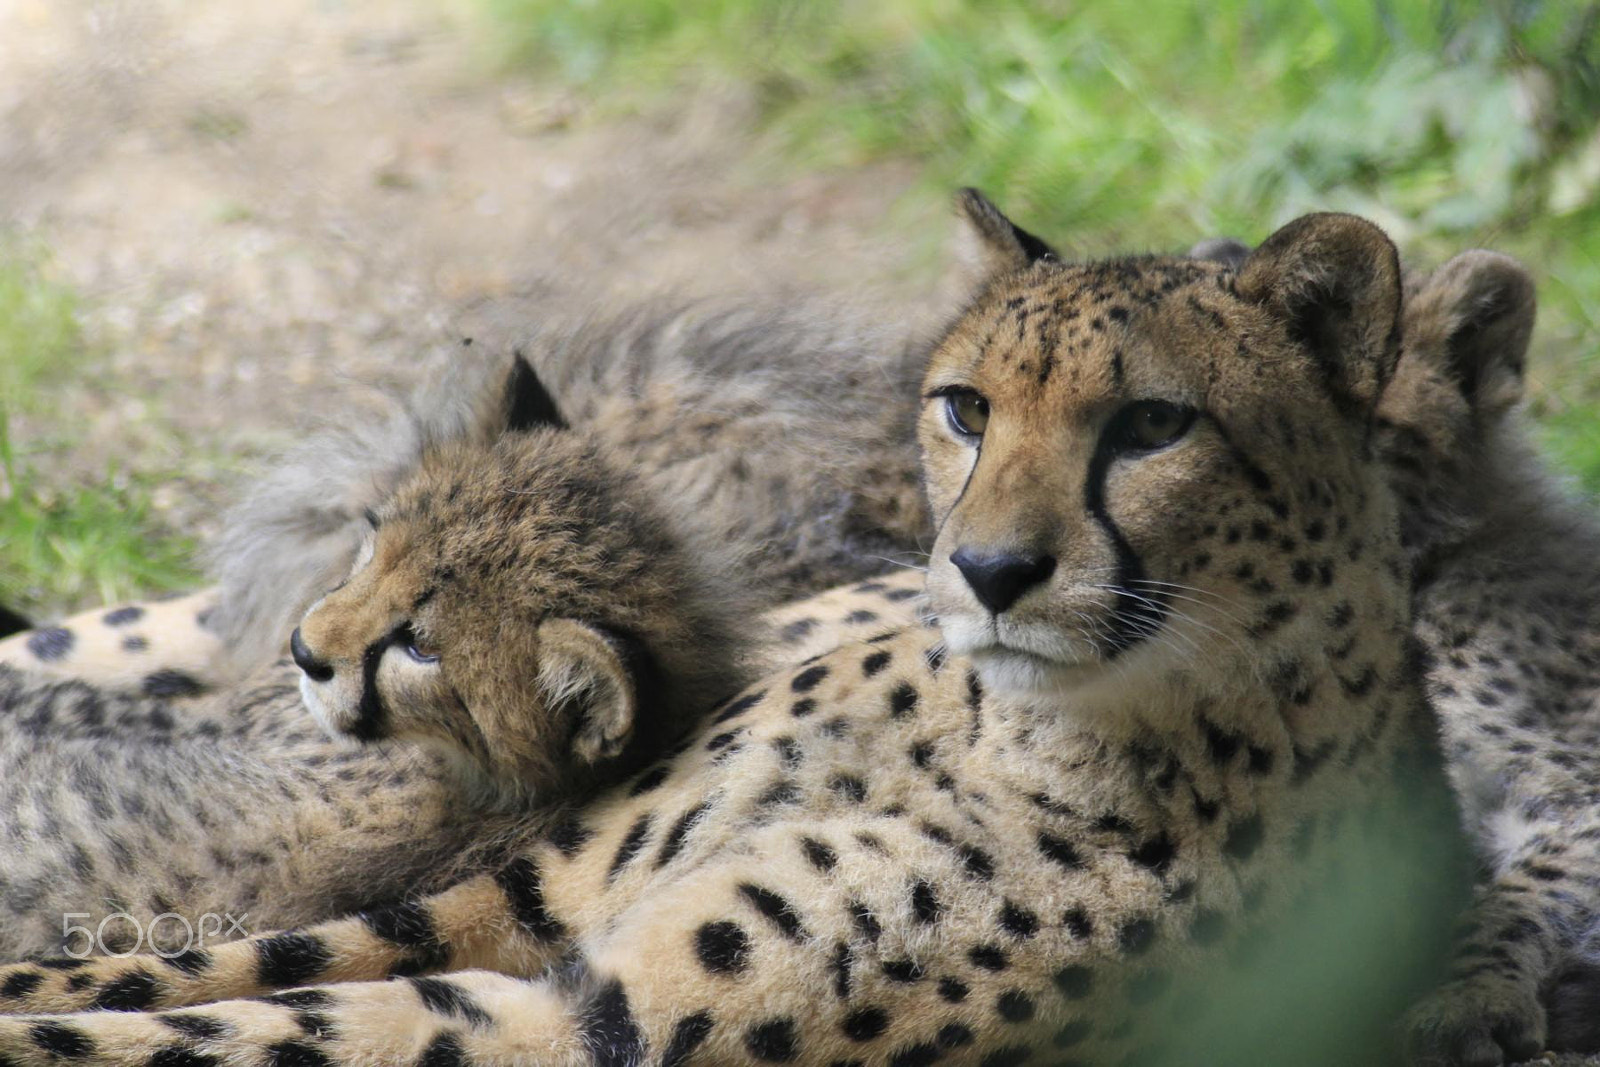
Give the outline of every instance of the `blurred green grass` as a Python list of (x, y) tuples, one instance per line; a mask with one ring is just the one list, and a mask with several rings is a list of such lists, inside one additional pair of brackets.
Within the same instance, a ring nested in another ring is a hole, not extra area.
[(70, 291), (46, 278), (40, 251), (0, 243), (0, 604), (27, 613), (90, 601), (104, 603), (181, 587), (194, 580), (188, 563), (193, 544), (160, 528), (150, 505), (151, 480), (132, 479), (111, 466), (101, 478), (63, 485), (40, 477), (34, 461), (46, 450), (68, 451), (74, 446), (70, 431), (60, 430), (50, 440), (31, 440), (26, 449), (14, 442), (10, 427), (16, 416), (38, 412), (51, 384), (84, 372), (91, 354), (79, 327), (77, 302)]
[[(1226, 234), (1254, 241), (1307, 209), (1348, 209), (1379, 220), (1419, 264), (1432, 264), (1470, 246), (1492, 247), (1523, 258), (1540, 279), (1541, 318), (1530, 377), (1533, 403), (1553, 452), (1593, 492), (1600, 487), (1600, 105), (1600, 3), (1517, 0), (1483, 4), (1336, 0), (1224, 0), (1122, 4), (1023, 0), (479, 0), (506, 62), (584, 94), (600, 112), (660, 106), (685, 89), (730, 82), (755, 95), (763, 129), (792, 168), (843, 167), (883, 158), (913, 158), (927, 176), (912, 198), (944, 197), (956, 185), (977, 184), (1025, 224), (1078, 256), (1117, 250), (1182, 248), (1201, 236)], [(898, 232), (895, 239), (927, 242), (931, 262), (936, 235)]]

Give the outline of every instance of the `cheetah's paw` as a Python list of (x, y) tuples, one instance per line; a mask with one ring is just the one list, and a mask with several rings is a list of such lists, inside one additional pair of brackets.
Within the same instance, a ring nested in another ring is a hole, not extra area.
[(1530, 1059), (1544, 1049), (1547, 1019), (1536, 992), (1525, 983), (1487, 975), (1448, 982), (1416, 1006), (1407, 1014), (1406, 1027), (1411, 1060), (1420, 1067), (1497, 1067)]

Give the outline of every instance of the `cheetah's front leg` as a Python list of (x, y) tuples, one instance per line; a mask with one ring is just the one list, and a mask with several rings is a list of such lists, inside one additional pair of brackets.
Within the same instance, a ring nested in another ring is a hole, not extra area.
[(356, 982), (442, 971), (482, 968), (514, 975), (534, 975), (550, 965), (564, 948), (566, 930), (543, 909), (539, 873), (530, 860), (518, 858), (492, 876), (475, 877), (423, 900), (395, 903), (300, 930), (259, 935), (206, 950), (190, 950), (180, 954), (50, 960), (0, 968), (0, 1014), (34, 1014), (106, 1009), (126, 1011), (186, 1006), (261, 994), (314, 982)]

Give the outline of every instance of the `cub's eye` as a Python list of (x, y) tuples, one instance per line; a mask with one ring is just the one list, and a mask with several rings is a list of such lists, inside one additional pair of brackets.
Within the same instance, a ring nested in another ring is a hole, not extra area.
[(1140, 401), (1125, 407), (1118, 418), (1120, 443), (1127, 448), (1141, 450), (1154, 450), (1172, 443), (1186, 432), (1193, 420), (1193, 410), (1163, 401)]
[(985, 431), (989, 416), (989, 405), (986, 399), (973, 390), (957, 390), (946, 394), (946, 412), (953, 429), (961, 435), (971, 437), (981, 436)]
[(395, 643), (401, 646), (409, 657), (419, 664), (430, 665), (438, 663), (440, 659), (440, 652), (424, 638), (420, 637), (410, 625), (406, 625), (396, 634)]

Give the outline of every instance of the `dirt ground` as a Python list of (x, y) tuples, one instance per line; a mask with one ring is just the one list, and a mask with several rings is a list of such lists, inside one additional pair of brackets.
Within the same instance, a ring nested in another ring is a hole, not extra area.
[(802, 284), (853, 288), (931, 275), (885, 235), (882, 219), (915, 174), (904, 166), (792, 177), (758, 155), (748, 107), (733, 97), (702, 97), (645, 117), (599, 114), (558, 90), (496, 71), (481, 22), (439, 0), (237, 0), (211, 5), (168, 0), (0, 0), (0, 230), (33, 238), (51, 253), (51, 272), (81, 294), (94, 353), (87, 368), (55, 386), (46, 413), (12, 427), (17, 440), (49, 438), (64, 426), (83, 438), (69, 455), (41, 463), (47, 477), (104, 471), (107, 459), (166, 479), (155, 500), (172, 528), (206, 533), (231, 477), (313, 420), (361, 404), (364, 386), (438, 372), (465, 308), (529, 289), (578, 302), (659, 287), (702, 292)]

